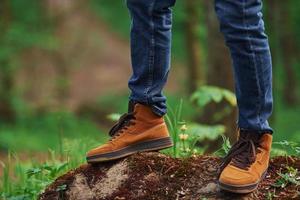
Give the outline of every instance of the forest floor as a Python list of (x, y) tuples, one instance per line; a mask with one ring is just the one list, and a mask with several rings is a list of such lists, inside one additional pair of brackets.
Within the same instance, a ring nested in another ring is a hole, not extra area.
[(268, 171), (266, 178), (261, 183), (256, 191), (252, 193), (244, 195), (240, 195), (229, 193), (219, 190), (217, 183), (218, 166), (220, 163), (220, 158), (209, 156), (200, 156), (184, 159), (175, 159), (160, 153), (153, 152), (149, 153), (139, 153), (129, 157), (116, 161), (104, 163), (96, 165), (83, 165), (76, 169), (71, 171), (60, 177), (47, 188), (44, 193), (40, 195), (39, 200), (65, 199), (106, 200), (128, 200), (126, 199), (136, 200), (140, 199), (147, 200), (154, 199), (169, 200), (181, 199), (185, 200), (214, 199), (300, 199), (300, 185), (288, 183), (283, 187), (275, 187), (274, 184), (279, 181), (284, 181), (279, 174), (287, 173), (289, 166), (300, 170), (300, 159), (292, 157), (277, 157), (272, 159)]

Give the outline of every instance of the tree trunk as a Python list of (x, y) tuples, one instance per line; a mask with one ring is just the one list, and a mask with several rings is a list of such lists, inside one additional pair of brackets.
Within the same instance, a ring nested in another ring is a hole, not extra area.
[[(280, 22), (280, 18), (279, 13), (280, 5), (278, 0), (267, 0), (265, 1), (266, 7), (266, 24), (267, 22), (266, 28), (269, 38), (270, 47), (272, 58), (273, 67), (273, 71), (275, 71), (278, 65), (279, 66), (280, 64), (280, 57), (281, 51), (280, 53), (279, 35), (279, 31), (278, 27), (277, 27)], [(269, 120), (270, 124), (274, 124), (276, 119), (276, 108), (274, 105), (273, 110), (273, 112)], [(277, 86), (276, 82), (273, 81), (273, 86), (274, 90), (277, 90)], [(274, 93), (274, 99), (280, 98), (277, 95), (277, 93)]]
[[(70, 83), (70, 67), (67, 62), (68, 58), (73, 58), (72, 51), (71, 53), (63, 48), (65, 43), (62, 43), (62, 48), (52, 50), (50, 53), (51, 57), (54, 62), (55, 66), (56, 75), (55, 96), (59, 109), (65, 109), (67, 106), (67, 101), (69, 97)], [(53, 27), (58, 27), (62, 26), (69, 17), (74, 13), (76, 9), (82, 8), (84, 1), (82, 0), (47, 0), (45, 6), (47, 11), (47, 15)]]
[[(3, 58), (0, 62), (0, 121), (11, 122), (15, 120), (16, 115), (15, 111), (11, 102), (14, 85), (14, 73), (13, 69), (11, 69), (10, 65), (9, 58)], [(10, 25), (11, 18), (10, 1), (8, 0), (2, 0), (0, 3), (0, 17), (2, 18), (2, 22), (1, 27), (2, 31), (0, 33), (0, 39), (5, 33), (6, 35), (6, 31)]]
[(67, 104), (67, 100), (69, 96), (70, 72), (69, 66), (67, 65), (65, 56), (60, 54), (60, 52), (53, 52), (52, 54), (55, 61), (55, 68), (57, 73), (56, 84), (56, 96), (58, 103), (62, 108), (62, 109), (66, 108)]
[(297, 96), (297, 82), (296, 73), (293, 67), (296, 63), (299, 55), (299, 50), (295, 38), (296, 38), (295, 31), (293, 28), (292, 20), (289, 5), (290, 7), (290, 0), (286, 1), (279, 6), (279, 10), (281, 22), (280, 21), (281, 26), (280, 30), (281, 30), (279, 39), (282, 52), (283, 59), (283, 63), (285, 74), (285, 81), (283, 94), (283, 98), (286, 104), (290, 106), (296, 106), (298, 101)]
[(200, 18), (199, 14), (200, 8), (199, 10), (200, 5), (198, 0), (186, 0), (184, 1), (185, 5), (186, 16), (185, 21), (185, 33), (187, 49), (188, 67), (188, 77), (187, 77), (189, 93), (192, 94), (197, 89), (199, 85), (203, 85), (205, 82), (205, 74), (202, 63), (201, 55), (201, 51), (198, 33), (199, 18)]

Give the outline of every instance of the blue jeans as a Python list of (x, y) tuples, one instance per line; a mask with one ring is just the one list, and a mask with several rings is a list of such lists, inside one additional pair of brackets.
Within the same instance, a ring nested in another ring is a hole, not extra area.
[[(264, 23), (262, 17), (262, 4), (261, 0), (215, 0), (215, 5), (216, 11), (220, 24), (221, 31), (224, 35), (227, 46), (230, 50), (233, 63), (235, 80), (235, 90), (239, 109), (238, 126), (242, 129), (255, 131), (259, 132), (272, 131), (267, 121), (272, 112), (273, 99), (272, 94), (272, 67), (270, 51), (268, 40), (264, 28)], [(161, 116), (166, 113), (166, 98), (163, 94), (162, 91), (167, 79), (170, 67), (172, 13), (171, 7), (175, 4), (175, 0), (127, 0), (127, 4), (132, 18), (131, 37), (131, 52), (133, 73), (128, 84), (131, 91), (130, 100), (136, 102), (144, 103), (152, 107), (153, 112)]]

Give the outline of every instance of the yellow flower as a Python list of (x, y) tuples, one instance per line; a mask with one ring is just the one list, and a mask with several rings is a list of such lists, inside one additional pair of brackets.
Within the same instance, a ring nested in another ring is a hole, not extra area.
[(188, 138), (188, 134), (179, 134), (180, 141), (181, 140), (186, 140)]
[(188, 138), (188, 134), (184, 134), (184, 139), (186, 140)]
[(181, 126), (180, 130), (182, 131), (186, 131), (187, 130), (187, 126), (185, 124)]
[(179, 136), (180, 140), (184, 140), (184, 135), (186, 134), (179, 134)]

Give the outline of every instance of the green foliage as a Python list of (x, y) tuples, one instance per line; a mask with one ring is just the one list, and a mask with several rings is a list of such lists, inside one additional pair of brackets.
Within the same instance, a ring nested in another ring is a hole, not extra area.
[[(193, 150), (196, 149), (196, 152), (201, 154), (205, 152), (209, 146), (209, 143), (217, 140), (223, 135), (225, 131), (225, 127), (222, 125), (207, 125), (195, 123), (189, 123), (187, 127), (186, 134), (188, 135), (187, 142), (188, 142), (190, 147), (189, 148)], [(205, 146), (201, 146), (201, 148), (199, 144), (204, 141)]]
[(206, 150), (207, 146), (201, 148), (195, 144), (201, 141), (213, 141), (218, 139), (225, 131), (225, 127), (222, 125), (206, 125), (194, 123), (186, 123), (182, 118), (182, 113), (183, 101), (182, 98), (174, 109), (168, 105), (168, 112), (165, 118), (171, 135), (174, 143), (173, 150), (170, 154), (175, 157), (187, 157), (198, 153), (202, 153)]
[(235, 95), (230, 91), (229, 90), (213, 86), (201, 86), (191, 97), (191, 101), (196, 102), (199, 107), (201, 108), (205, 107), (208, 104), (212, 102), (219, 103), (223, 100), (225, 100), (232, 106), (236, 106), (237, 104)]
[[(8, 73), (19, 66), (14, 60), (16, 60), (16, 56), (24, 50), (24, 49), (34, 47), (46, 49), (52, 49), (57, 46), (51, 30), (51, 25), (44, 15), (42, 2), (37, 0), (31, 1), (31, 3), (14, 0), (10, 0), (6, 9), (7, 9), (7, 16), (1, 16), (4, 18), (0, 22), (1, 33), (0, 36), (0, 47), (1, 45), (0, 53), (1, 71)], [(3, 65), (4, 62), (7, 65)]]
[(275, 192), (268, 191), (267, 195), (266, 199), (267, 197), (267, 200), (272, 200), (275, 195)]
[(183, 122), (181, 118), (182, 116), (182, 110), (183, 100), (181, 99), (179, 103), (176, 107), (175, 110), (169, 106), (168, 107), (168, 113), (165, 117), (168, 127), (172, 137), (174, 143), (173, 150), (173, 156), (176, 157), (178, 156), (178, 151), (179, 133), (179, 126), (184, 124), (184, 120)]
[(193, 140), (197, 140), (201, 141), (205, 140), (209, 140), (213, 141), (217, 139), (221, 134), (225, 132), (225, 127), (222, 125), (209, 125), (211, 126), (200, 124), (194, 123), (190, 123), (192, 124), (189, 124), (189, 127), (187, 131), (188, 134), (191, 135)]
[[(21, 162), (16, 155), (9, 153), (8, 158), (8, 162), (2, 165), (4, 166), (0, 186), (0, 194), (3, 199), (29, 199), (36, 199), (37, 195), (50, 183), (58, 176), (73, 168), (85, 162), (85, 154), (88, 149), (98, 146), (100, 141), (86, 135), (86, 133), (93, 129), (86, 128), (92, 124), (88, 123), (85, 127), (82, 120), (77, 121), (74, 116), (66, 114), (65, 116), (54, 115), (44, 118), (39, 116), (39, 120), (34, 119), (31, 125), (27, 121), (23, 121), (23, 125), (37, 129), (41, 128), (43, 131), (47, 131), (47, 127), (53, 127), (53, 121), (59, 127), (63, 127), (64, 137), (59, 138), (61, 146), (56, 145), (56, 149), (47, 151), (49, 155), (45, 162), (38, 162), (34, 160), (25, 162)], [(222, 136), (223, 140), (222, 147), (215, 154), (220, 156), (227, 154), (231, 146), (229, 140), (222, 135), (224, 128), (222, 125), (209, 126), (200, 124), (185, 122), (182, 117), (183, 100), (180, 100), (175, 109), (169, 106), (169, 113), (166, 117), (169, 129), (175, 144), (174, 148), (161, 151), (176, 157), (188, 157), (203, 153), (206, 147), (197, 147), (196, 142), (208, 140), (214, 140)], [(275, 183), (274, 187), (284, 187), (288, 184), (299, 184), (299, 174), (297, 170), (288, 167), (288, 173), (279, 173), (280, 177)], [(285, 147), (292, 148), (296, 153), (299, 150), (298, 145), (293, 142), (282, 141), (274, 144)], [(71, 136), (82, 128), (85, 135), (74, 137), (65, 137), (70, 134)], [(59, 185), (56, 190), (61, 191), (66, 190), (66, 185)], [(49, 130), (55, 132), (61, 128)], [(73, 125), (79, 123), (78, 127)], [(66, 129), (69, 133), (65, 134)], [(42, 141), (44, 138), (39, 136)], [(101, 141), (106, 139), (103, 137)], [(111, 118), (116, 118), (117, 115)]]
[(299, 170), (292, 167), (287, 166), (287, 172), (285, 173), (278, 173), (279, 177), (280, 176), (273, 185), (275, 187), (279, 187), (283, 188), (287, 186), (289, 184), (293, 184), (297, 186), (299, 186), (300, 184), (300, 176), (298, 171)]
[(1, 20), (0, 25), (2, 28), (2, 33), (0, 39), (1, 48), (0, 53), (0, 60), (11, 58), (17, 53), (18, 53), (25, 48), (34, 47), (38, 47), (43, 48), (50, 49), (54, 48), (56, 43), (51, 31), (52, 31), (50, 22), (46, 18), (42, 2), (38, 0), (34, 0), (30, 2), (24, 2), (16, 0), (10, 0), (6, 9), (10, 9), (7, 12), (7, 20)]
[[(67, 167), (68, 163), (56, 160), (50, 161), (46, 161), (49, 163), (40, 164), (30, 163), (26, 164), (20, 162), (16, 156), (14, 164), (11, 159), (5, 167), (4, 165), (4, 170), (11, 175), (3, 181), (0, 187), (2, 192), (1, 195), (3, 199), (11, 200), (12, 199), (22, 199), (27, 200), (36, 199), (39, 193), (58, 176), (60, 175), (68, 169)], [(18, 178), (13, 178), (11, 174), (12, 174)], [(15, 166), (13, 171), (11, 166)]]
[[(90, 3), (91, 10), (102, 20), (105, 22), (112, 31), (120, 35), (122, 38), (129, 39), (131, 19), (126, 5), (124, 1), (116, 3), (115, 1), (99, 0), (91, 0)], [(172, 45), (172, 51), (178, 60), (186, 60), (186, 56), (185, 52), (186, 46), (184, 38), (185, 37), (184, 32), (184, 24), (186, 19), (186, 15), (184, 11), (184, 6), (182, 1), (177, 1), (175, 6), (173, 10), (174, 11), (173, 20), (173, 31), (172, 36), (173, 40)], [(204, 35), (206, 30), (205, 26), (202, 26), (199, 20), (199, 29), (198, 31), (201, 37)]]
[(56, 150), (61, 149), (61, 141), (68, 139), (79, 139), (87, 137), (92, 138), (100, 142), (105, 140), (108, 137), (104, 134), (101, 134), (101, 132), (97, 126), (87, 119), (77, 118), (74, 114), (67, 112), (54, 112), (38, 115), (34, 115), (23, 118), (14, 125), (2, 124), (0, 122), (0, 149), (9, 149), (15, 151), (46, 151), (50, 148)]
[(226, 155), (227, 155), (231, 148), (231, 145), (228, 137), (227, 139), (223, 134), (222, 137), (223, 142), (221, 148), (217, 150), (214, 154), (215, 155), (223, 157)]
[(174, 109), (170, 106), (168, 104), (168, 113), (165, 117), (174, 145), (172, 148), (172, 151), (168, 150), (163, 150), (162, 152), (170, 155), (174, 157), (189, 157), (196, 154), (201, 153), (203, 153), (204, 149), (200, 148), (195, 145), (198, 140), (194, 138), (200, 138), (199, 135), (197, 137), (197, 133), (191, 132), (192, 134), (187, 133), (189, 128), (188, 128), (185, 121), (182, 118), (182, 116), (183, 100), (181, 99), (180, 101)]
[(207, 86), (201, 86), (198, 90), (193, 93), (190, 99), (192, 103), (196, 104), (200, 109), (199, 113), (205, 114), (203, 108), (208, 105), (214, 103), (214, 104), (218, 104), (222, 102), (226, 102), (226, 104), (223, 104), (221, 109), (213, 114), (212, 118), (214, 121), (218, 121), (222, 119), (226, 116), (231, 113), (233, 108), (237, 105), (235, 94), (230, 91), (229, 90), (214, 86), (209, 86), (205, 85)]
[(116, 32), (126, 39), (129, 38), (130, 26), (130, 17), (126, 6), (125, 1), (116, 2), (103, 0), (91, 0), (90, 3), (91, 10), (103, 20), (107, 22), (114, 22), (113, 24), (109, 23), (107, 24), (111, 24), (111, 28)]
[[(300, 5), (300, 1), (296, 0), (291, 0), (289, 5), (290, 9), (291, 10), (287, 13), (291, 13), (290, 14), (292, 18), (292, 24), (291, 24), (295, 30), (297, 36), (300, 32), (300, 27), (298, 25), (300, 22), (300, 17), (298, 13), (299, 11)], [(299, 45), (300, 45), (300, 41), (299, 37), (294, 38), (296, 39)]]
[(274, 129), (274, 140), (277, 141), (281, 141), (285, 140), (299, 142), (300, 140), (300, 130), (299, 123), (300, 125), (299, 118), (300, 108), (299, 106), (292, 108), (287, 108), (287, 107), (283, 105), (283, 103), (279, 101), (279, 99), (275, 100), (275, 116), (273, 116), (273, 120), (271, 120), (271, 124)]
[(119, 120), (121, 116), (121, 114), (117, 113), (111, 113), (113, 114), (109, 114), (107, 117), (108, 119), (115, 122)]
[(277, 142), (273, 142), (273, 147), (271, 152), (272, 156), (282, 156), (291, 155), (300, 156), (300, 144), (296, 142), (292, 142), (284, 140), (283, 141)]
[[(49, 150), (49, 156), (47, 160), (43, 163), (39, 163), (33, 160), (28, 162), (21, 162), (18, 157), (14, 154), (8, 153), (8, 160), (3, 169), (3, 176), (0, 183), (0, 197), (6, 200), (19, 199), (25, 200), (29, 200), (36, 199), (38, 195), (42, 192), (44, 188), (48, 185), (56, 178), (67, 171), (76, 167), (81, 164), (85, 162), (85, 155), (88, 149), (97, 144), (94, 141), (94, 140), (86, 138), (87, 139), (69, 140), (63, 140), (63, 153), (57, 152), (53, 150)], [(66, 189), (66, 185), (59, 185), (56, 190), (58, 191), (62, 191)]]
[[(214, 141), (223, 136), (224, 143), (222, 147), (218, 152), (219, 155), (227, 153), (230, 147), (229, 140), (224, 137), (225, 129), (224, 125), (206, 125), (195, 123), (186, 123), (182, 118), (182, 114), (183, 100), (181, 99), (179, 103), (175, 106), (175, 110), (168, 104), (168, 113), (166, 116), (166, 120), (174, 143), (172, 155), (175, 157), (184, 157), (192, 155), (194, 153), (204, 153), (208, 146), (204, 146), (200, 148), (196, 143), (203, 141)], [(219, 103), (223, 100), (225, 100), (229, 103), (231, 107), (236, 106), (236, 99), (234, 94), (228, 90), (220, 88), (213, 86), (201, 86), (190, 98), (192, 102), (196, 102), (199, 108), (203, 110), (205, 106), (212, 102)]]
[(30, 48), (37, 48), (51, 50), (57, 47), (57, 43), (52, 33), (52, 27), (50, 21), (46, 18), (42, 1), (34, 0), (29, 2), (16, 0), (5, 0), (0, 3), (1, 10), (0, 15), (0, 31), (1, 29), (0, 38), (0, 91), (0, 102), (5, 104), (11, 114), (21, 112), (14, 107), (15, 105), (13, 101), (18, 98), (21, 99), (21, 92), (15, 90), (14, 85), (15, 75), (18, 69), (22, 67), (23, 65), (21, 61), (21, 53)]

